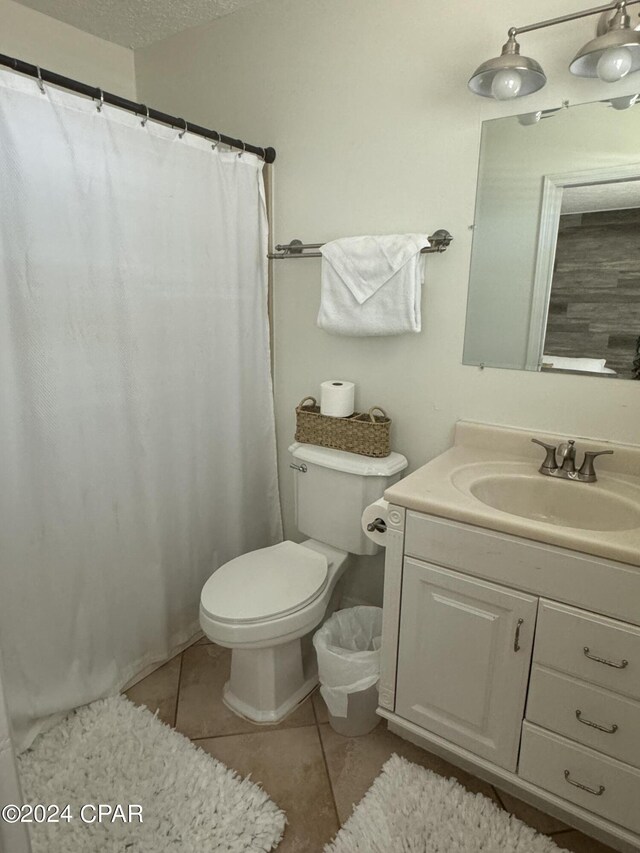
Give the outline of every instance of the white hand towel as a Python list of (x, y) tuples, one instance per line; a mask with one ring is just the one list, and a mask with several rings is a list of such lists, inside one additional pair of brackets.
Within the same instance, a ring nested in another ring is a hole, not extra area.
[(355, 336), (390, 335), (421, 331), (421, 314), (420, 309), (422, 276), (421, 249), (430, 245), (426, 235), (405, 235), (369, 236), (346, 238), (327, 243), (321, 249), (323, 257), (322, 268), (321, 302), (317, 325), (331, 333)]

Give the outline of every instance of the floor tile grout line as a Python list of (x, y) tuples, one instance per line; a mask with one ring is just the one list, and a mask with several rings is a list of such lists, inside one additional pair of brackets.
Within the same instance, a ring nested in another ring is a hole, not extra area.
[(297, 730), (303, 728), (309, 728), (318, 727), (315, 722), (314, 722), (281, 728), (269, 728), (257, 727), (251, 730), (237, 731), (227, 733), (223, 733), (215, 735), (208, 735), (195, 737), (191, 737), (183, 732), (179, 732), (196, 744), (198, 741), (229, 737), (234, 737), (255, 734), (267, 734), (290, 731)]
[(505, 806), (499, 791), (498, 790), (494, 785), (490, 785), (500, 805), (504, 811), (508, 811)]
[(326, 756), (324, 745), (315, 707), (312, 701), (312, 705), (316, 728), (318, 738), (321, 750), (326, 774), (337, 823), (338, 829), (340, 829), (342, 824), (339, 816), (335, 794)]
[[(567, 833), (573, 831), (571, 827), (566, 828), (550, 832), (542, 832), (540, 833), (549, 837), (553, 837)], [(490, 785), (501, 806), (506, 813), (512, 813), (506, 807), (502, 798), (500, 791), (493, 785)]]
[(318, 688), (314, 688), (309, 695), (308, 698), (310, 702), (313, 716), (316, 727), (318, 727), (318, 719), (314, 701), (313, 702), (313, 697), (316, 692)]
[(175, 704), (173, 718), (173, 728), (176, 729), (177, 723), (178, 706), (179, 706), (181, 688), (181, 684), (183, 668), (185, 649), (180, 655), (180, 662), (177, 687)]

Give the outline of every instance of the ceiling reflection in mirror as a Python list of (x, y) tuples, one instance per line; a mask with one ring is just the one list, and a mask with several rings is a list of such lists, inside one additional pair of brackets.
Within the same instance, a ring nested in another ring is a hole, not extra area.
[(483, 122), (463, 363), (517, 369), (585, 374), (606, 378), (640, 379), (640, 99), (630, 97), (542, 111)]

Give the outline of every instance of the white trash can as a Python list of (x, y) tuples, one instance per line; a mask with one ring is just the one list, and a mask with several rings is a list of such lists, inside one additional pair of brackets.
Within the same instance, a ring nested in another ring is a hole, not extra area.
[(335, 731), (346, 736), (360, 736), (372, 731), (380, 721), (376, 711), (378, 704), (378, 683), (380, 671), (380, 654), (382, 627), (382, 609), (377, 607), (359, 606), (335, 612), (314, 635), (313, 641), (317, 654), (320, 685), (320, 691), (329, 711), (330, 724)]

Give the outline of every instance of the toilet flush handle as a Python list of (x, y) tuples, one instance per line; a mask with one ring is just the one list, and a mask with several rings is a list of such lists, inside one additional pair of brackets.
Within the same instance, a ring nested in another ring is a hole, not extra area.
[(307, 468), (306, 464), (303, 463), (299, 465), (294, 463), (290, 463), (290, 468), (294, 469), (302, 473), (306, 473), (308, 469)]

